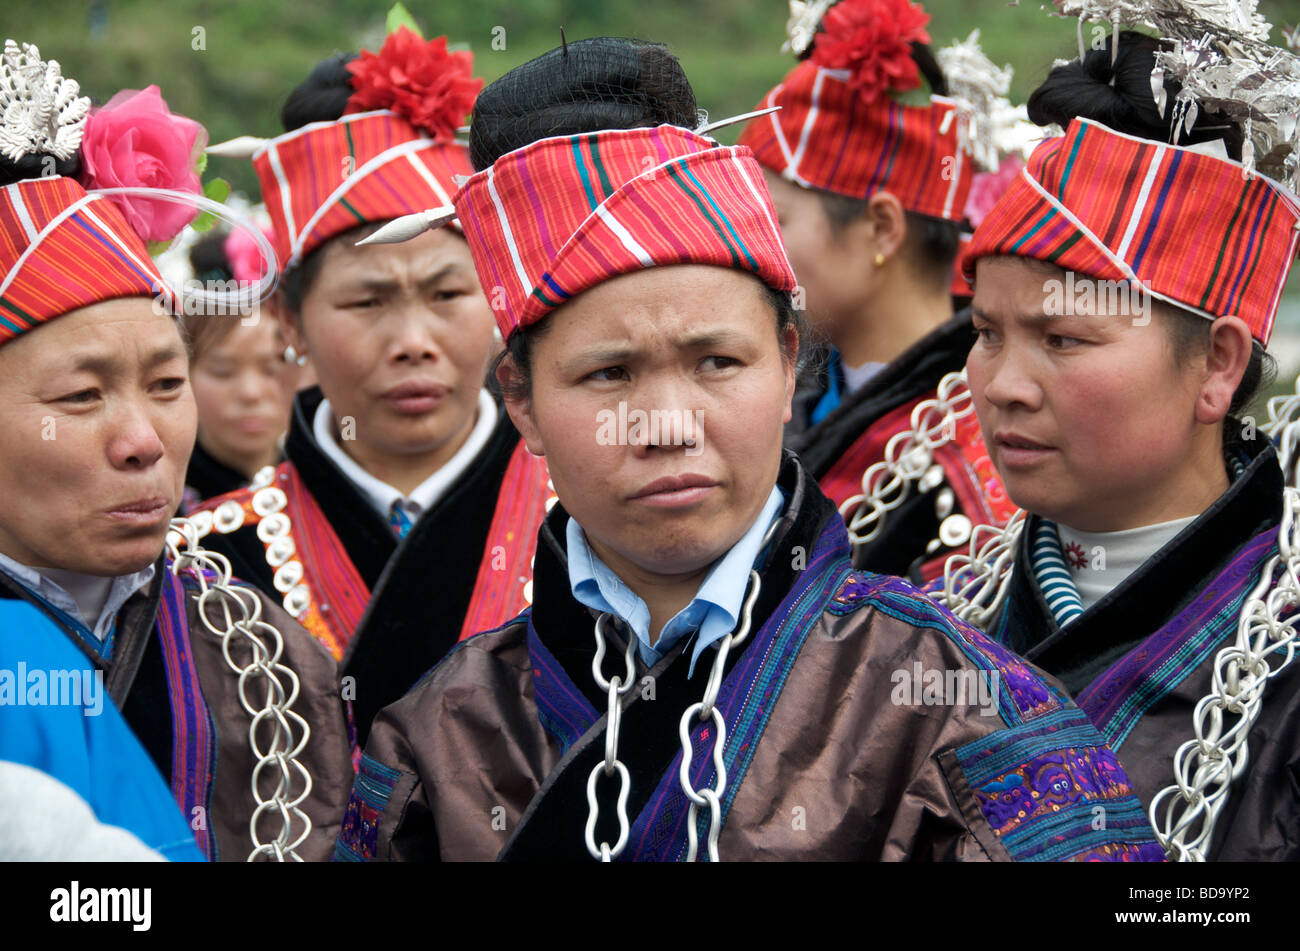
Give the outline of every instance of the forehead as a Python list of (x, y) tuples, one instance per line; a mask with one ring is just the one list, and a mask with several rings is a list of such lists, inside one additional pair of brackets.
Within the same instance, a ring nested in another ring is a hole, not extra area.
[(407, 241), (394, 244), (356, 245), (361, 238), (358, 234), (346, 234), (332, 240), (320, 251), (324, 256), (316, 278), (317, 283), (325, 283), (352, 280), (360, 277), (390, 278), (409, 271), (429, 269), (451, 263), (472, 265), (467, 243), (459, 234), (449, 227), (441, 227), (423, 233)]
[(676, 265), (650, 268), (614, 277), (586, 291), (553, 312), (547, 319), (553, 323), (546, 337), (562, 338), (568, 346), (613, 339), (645, 344), (672, 342), (684, 334), (704, 329), (757, 334), (774, 326), (774, 316), (758, 277), (734, 269), (703, 265)]
[(156, 309), (150, 298), (133, 297), (105, 301), (69, 312), (24, 335), (0, 351), (45, 365), (74, 363), (89, 357), (127, 362), (151, 355), (159, 349), (180, 347), (181, 338), (175, 318)]
[(1041, 315), (1053, 282), (1063, 282), (1067, 273), (1053, 264), (1034, 259), (1011, 256), (983, 257), (976, 262), (976, 278), (971, 309), (988, 317), (1008, 317)]

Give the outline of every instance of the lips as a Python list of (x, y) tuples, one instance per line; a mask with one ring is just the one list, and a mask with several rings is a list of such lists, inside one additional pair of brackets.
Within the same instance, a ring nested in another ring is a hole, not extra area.
[(445, 385), (429, 381), (421, 381), (411, 380), (395, 385), (381, 394), (381, 399), (400, 412), (411, 414), (425, 413), (437, 407), (451, 391)]
[(139, 499), (109, 509), (106, 513), (110, 519), (132, 525), (151, 525), (159, 521), (170, 517), (172, 508), (170, 500), (165, 497), (150, 497)]
[(674, 507), (694, 505), (719, 486), (718, 480), (699, 474), (689, 473), (678, 476), (660, 478), (644, 486), (629, 498), (633, 501), (639, 501), (658, 506)]
[(1015, 433), (995, 433), (995, 442), (998, 446), (1015, 450), (1030, 450), (1039, 451), (1051, 449), (1051, 447)]

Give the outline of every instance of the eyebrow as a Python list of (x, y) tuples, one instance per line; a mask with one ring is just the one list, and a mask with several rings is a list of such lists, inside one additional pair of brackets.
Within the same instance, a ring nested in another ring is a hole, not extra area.
[[(1071, 316), (1069, 315), (1050, 315), (1049, 314), (1024, 314), (1016, 315), (1011, 319), (1020, 324), (1030, 326), (1037, 326), (1053, 324)], [(984, 311), (971, 307), (972, 317), (991, 322), (1000, 322), (1007, 319), (1000, 315), (991, 315)]]
[[(384, 278), (363, 278), (342, 284), (338, 291), (342, 294), (364, 292), (380, 294), (393, 292), (400, 287), (398, 280)], [(417, 286), (422, 289), (437, 285), (446, 278), (464, 270), (461, 264), (454, 261), (443, 266), (433, 273), (419, 280)]]
[[(86, 354), (76, 359), (72, 368), (74, 372), (88, 372), (103, 376), (110, 376), (120, 371), (122, 361), (119, 357), (100, 354)], [(183, 353), (181, 349), (173, 344), (150, 352), (142, 362), (142, 369), (149, 370), (182, 357)]]
[[(564, 372), (575, 371), (584, 366), (598, 364), (603, 366), (626, 363), (643, 351), (638, 347), (617, 344), (603, 347), (598, 345), (578, 352), (560, 365)], [(747, 341), (746, 335), (731, 330), (719, 328), (702, 331), (675, 339), (672, 344), (677, 350), (687, 351), (718, 347), (737, 346)]]

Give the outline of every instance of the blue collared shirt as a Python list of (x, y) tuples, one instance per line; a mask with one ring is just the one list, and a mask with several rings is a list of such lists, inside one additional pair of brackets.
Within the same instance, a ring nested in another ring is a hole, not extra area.
[(611, 613), (624, 621), (637, 636), (639, 657), (646, 666), (652, 666), (684, 638), (696, 633), (688, 675), (693, 675), (696, 662), (703, 651), (736, 628), (749, 582), (749, 574), (760, 554), (764, 535), (785, 504), (784, 494), (775, 485), (759, 516), (740, 540), (712, 566), (692, 601), (665, 624), (656, 643), (652, 646), (649, 635), (650, 615), (647, 605), (592, 551), (579, 524), (571, 517), (567, 524), (568, 570), (572, 593), (576, 600), (595, 611)]

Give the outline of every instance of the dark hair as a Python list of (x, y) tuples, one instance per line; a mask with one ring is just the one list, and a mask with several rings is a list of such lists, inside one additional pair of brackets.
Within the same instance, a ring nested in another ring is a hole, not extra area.
[(346, 65), (358, 56), (353, 53), (339, 53), (317, 64), (306, 79), (290, 93), (281, 110), (281, 121), (286, 133), (313, 122), (337, 120), (343, 116), (348, 101), (354, 92)]
[[(1162, 142), (1169, 142), (1175, 111), (1172, 104), (1182, 85), (1171, 78), (1164, 80), (1168, 105), (1162, 118), (1153, 98), (1150, 81), (1157, 51), (1171, 49), (1168, 44), (1156, 38), (1133, 31), (1122, 31), (1115, 66), (1111, 65), (1111, 37), (1107, 36), (1104, 47), (1088, 51), (1082, 61), (1076, 59), (1053, 69), (1046, 80), (1030, 96), (1027, 105), (1029, 119), (1040, 126), (1055, 123), (1065, 128), (1073, 118), (1090, 118), (1118, 132)], [(1223, 114), (1201, 111), (1191, 132), (1181, 136), (1179, 143), (1188, 144), (1223, 139), (1230, 157), (1240, 161), (1243, 138), (1240, 126)]]
[(67, 159), (59, 159), (52, 155), (45, 153), (28, 154), (16, 161), (0, 155), (0, 188), (27, 179), (60, 176), (75, 178), (81, 170), (80, 154), (77, 152)]
[[(957, 223), (905, 210), (907, 228), (903, 251), (904, 257), (925, 281), (947, 289), (960, 245), (961, 226)], [(814, 189), (834, 233), (838, 233), (867, 212), (870, 198), (856, 198), (818, 189)]]
[(694, 93), (676, 57), (664, 45), (631, 39), (601, 37), (567, 43), (567, 48), (554, 49), (516, 68), (486, 87), (479, 95), (471, 117), (470, 154), (477, 171), (491, 166), (500, 156), (547, 137), (610, 129), (625, 129), (670, 124), (693, 129), (699, 118)]

